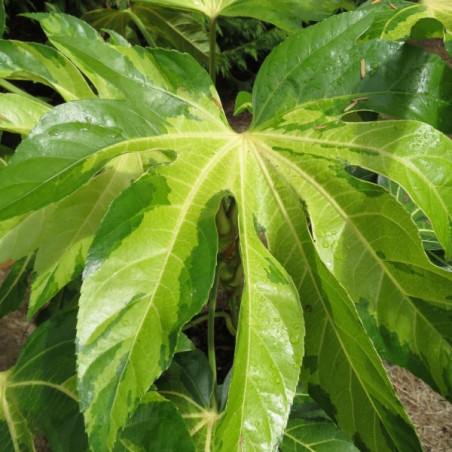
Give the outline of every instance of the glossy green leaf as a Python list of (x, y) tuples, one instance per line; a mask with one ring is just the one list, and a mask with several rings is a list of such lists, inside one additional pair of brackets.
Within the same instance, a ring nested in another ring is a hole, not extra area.
[(88, 446), (82, 419), (78, 409), (78, 398), (75, 387), (75, 349), (74, 345), (75, 327), (75, 311), (59, 315), (42, 325), (31, 335), (22, 351), (14, 368), (0, 374), (0, 438), (3, 451), (34, 451), (33, 438), (37, 432), (43, 432), (53, 451), (88, 451)]
[(183, 419), (174, 405), (155, 392), (150, 392), (143, 397), (138, 407), (134, 412), (128, 423), (122, 432), (114, 449), (114, 452), (120, 452), (146, 450), (150, 451), (179, 450), (189, 452), (194, 452), (195, 448), (186, 425)]
[(303, 21), (318, 21), (330, 15), (342, 7), (347, 8), (353, 8), (353, 2), (346, 0), (282, 0), (276, 4), (270, 0), (259, 1), (257, 5), (256, 0), (209, 0), (205, 1), (177, 0), (143, 0), (143, 3), (149, 3), (186, 10), (192, 10), (201, 12), (210, 18), (215, 18), (221, 15), (233, 17), (251, 17), (275, 24), (279, 27), (291, 31), (296, 31), (300, 29)]
[[(257, 77), (253, 92), (254, 112), (253, 124), (260, 128), (269, 121), (274, 122), (275, 116), (282, 118), (289, 113), (295, 114), (298, 109), (310, 109), (315, 100), (335, 99), (322, 110), (330, 116), (356, 110), (372, 110), (400, 118), (421, 120), (447, 132), (452, 130), (448, 118), (452, 111), (452, 70), (439, 58), (419, 49), (405, 45), (401, 42), (371, 40), (357, 46), (355, 40), (371, 26), (373, 17), (364, 10), (333, 17), (292, 37), (276, 48), (265, 62)], [(323, 127), (324, 123), (317, 122), (315, 126)], [(290, 57), (295, 54), (299, 55), (297, 59)]]
[(9, 93), (0, 95), (0, 108), (2, 112), (0, 116), (0, 129), (15, 133), (26, 135), (38, 122), (41, 117), (50, 110), (50, 108), (35, 100), (16, 94)]
[(67, 101), (76, 99), (91, 98), (95, 96), (78, 70), (74, 67), (72, 63), (52, 48), (41, 44), (12, 41), (0, 40), (0, 77), (16, 80), (30, 80), (48, 85), (54, 89)]
[(301, 387), (297, 391), (296, 395), (287, 427), (284, 433), (284, 438), (279, 448), (280, 452), (358, 452), (358, 450), (348, 438), (338, 428), (309, 396)]
[(0, 285), (0, 318), (13, 311), (19, 308), (20, 305), (25, 299), (26, 292), (28, 288), (28, 277), (31, 270), (32, 257), (31, 255), (13, 263), (8, 271), (8, 273)]

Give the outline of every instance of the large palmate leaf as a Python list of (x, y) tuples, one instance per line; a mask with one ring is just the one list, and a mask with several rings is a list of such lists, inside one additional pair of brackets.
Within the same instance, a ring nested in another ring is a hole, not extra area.
[[(112, 159), (126, 153), (143, 152), (167, 156), (162, 165), (152, 167), (113, 201), (95, 234), (86, 262), (78, 322), (78, 369), (80, 400), (91, 448), (99, 452), (117, 447), (118, 434), (155, 380), (170, 366), (181, 329), (206, 303), (214, 278), (218, 249), (215, 217), (223, 196), (234, 197), (238, 207), (239, 243), (244, 279), (233, 370), (226, 406), (222, 413), (202, 402), (189, 413), (200, 422), (186, 421), (191, 431), (199, 426), (199, 443), (217, 450), (274, 450), (282, 437), (300, 375), (310, 394), (361, 450), (421, 450), (417, 435), (399, 402), (352, 301), (358, 304), (366, 326), (389, 331), (388, 352), (409, 364), (422, 362), (422, 376), (443, 393), (450, 391), (450, 331), (447, 315), (451, 312), (452, 276), (428, 262), (411, 216), (383, 188), (356, 179), (346, 170), (349, 165), (362, 166), (396, 181), (426, 214), (445, 250), (451, 251), (452, 146), (449, 139), (430, 126), (416, 121), (349, 123), (341, 119), (345, 111), (370, 109), (439, 124), (440, 113), (450, 108), (436, 80), (450, 76), (441, 64), (396, 42), (371, 40), (359, 45), (355, 41), (370, 28), (373, 20), (364, 11), (340, 15), (305, 30), (276, 49), (263, 66), (253, 92), (254, 121), (249, 131), (238, 135), (227, 126), (222, 107), (206, 73), (190, 57), (173, 52), (106, 44), (92, 28), (70, 16), (36, 15), (53, 44), (82, 70), (93, 84), (117, 99), (90, 99), (59, 106), (46, 115), (18, 149), (10, 164), (0, 171), (0, 234), (17, 238), (21, 219), (42, 215), (66, 196), (75, 196), (89, 187), (88, 182)], [(403, 60), (407, 83), (392, 83), (389, 61)], [(430, 77), (421, 77), (426, 66)], [(366, 62), (364, 78), (360, 61)]]
[(78, 408), (78, 398), (75, 386), (75, 350), (74, 342), (76, 312), (72, 311), (58, 316), (43, 324), (31, 335), (13, 368), (0, 374), (0, 436), (2, 451), (34, 451), (33, 439), (37, 432), (44, 433), (52, 450), (59, 451), (84, 451), (88, 449), (87, 439), (84, 430), (83, 420)]
[(330, 15), (340, 8), (353, 8), (353, 2), (346, 0), (280, 0), (277, 4), (270, 0), (259, 1), (258, 3), (254, 0), (207, 0), (203, 1), (179, 0), (141, 0), (145, 3), (149, 3), (188, 10), (192, 10), (201, 12), (209, 18), (214, 19), (221, 15), (235, 17), (251, 17), (275, 24), (279, 27), (291, 31), (298, 31), (301, 27), (302, 21), (318, 21)]

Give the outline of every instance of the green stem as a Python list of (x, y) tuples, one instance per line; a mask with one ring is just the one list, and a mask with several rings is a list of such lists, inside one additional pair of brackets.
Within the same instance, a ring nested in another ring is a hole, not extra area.
[[(229, 332), (233, 336), (235, 336), (237, 332), (230, 314), (226, 312), (220, 311), (222, 312), (215, 312), (215, 318), (225, 318), (226, 326)], [(182, 331), (185, 331), (201, 323), (208, 321), (209, 315), (208, 313), (195, 318), (195, 319), (189, 322), (183, 327)]]
[(217, 263), (215, 278), (213, 286), (211, 290), (208, 307), (209, 307), (208, 318), (208, 358), (210, 366), (212, 370), (213, 380), (213, 387), (211, 401), (211, 406), (215, 411), (217, 408), (217, 371), (214, 339), (215, 335), (215, 328), (214, 324), (215, 320), (216, 301), (218, 293), (219, 282), (220, 278), (219, 265), (221, 265)]
[(13, 93), (27, 98), (46, 106), (50, 108), (52, 108), (52, 106), (46, 102), (36, 97), (29, 94), (23, 90), (15, 86), (15, 85), (4, 79), (0, 79), (0, 86), (11, 93)]
[(126, 9), (128, 10), (125, 10), (136, 25), (143, 36), (150, 47), (157, 47), (157, 46), (154, 40), (149, 32), (141, 20), (131, 9)]
[(209, 73), (215, 85), (216, 79), (216, 29), (217, 17), (215, 17), (210, 20), (209, 33)]

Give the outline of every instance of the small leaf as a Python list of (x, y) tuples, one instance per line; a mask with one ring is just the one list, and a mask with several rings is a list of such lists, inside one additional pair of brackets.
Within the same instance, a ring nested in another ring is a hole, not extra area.
[(239, 92), (236, 98), (234, 110), (234, 116), (239, 114), (245, 111), (248, 111), (253, 114), (252, 97), (251, 93), (243, 91), (242, 91), (240, 92)]

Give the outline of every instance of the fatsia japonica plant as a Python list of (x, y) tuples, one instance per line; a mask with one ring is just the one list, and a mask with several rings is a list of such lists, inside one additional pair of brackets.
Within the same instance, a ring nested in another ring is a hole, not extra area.
[[(28, 313), (31, 317), (50, 302), (51, 317), (33, 332), (14, 367), (0, 374), (0, 447), (6, 451), (34, 450), (34, 434), (43, 432), (53, 450), (134, 451), (142, 450), (219, 451), (313, 450), (318, 451), (422, 451), (416, 432), (389, 382), (380, 357), (408, 368), (447, 398), (451, 399), (451, 334), (452, 274), (429, 261), (415, 214), (392, 193), (403, 193), (423, 216), (422, 229), (428, 228), (448, 259), (452, 253), (452, 144), (445, 133), (452, 133), (452, 72), (438, 57), (404, 43), (410, 32), (402, 9), (413, 5), (404, 1), (370, 2), (353, 12), (341, 13), (300, 31), (273, 50), (258, 73), (252, 95), (253, 122), (245, 133), (237, 133), (229, 126), (212, 79), (191, 56), (176, 51), (127, 45), (123, 38), (109, 44), (85, 22), (64, 14), (35, 14), (51, 45), (0, 41), (0, 77), (12, 80), (31, 80), (51, 86), (65, 101), (55, 108), (18, 90), (0, 95), (2, 129), (24, 135), (24, 139), (0, 171), (0, 262), (15, 261), (0, 302), (3, 313), (15, 306), (8, 293), (29, 266), (34, 265)], [(295, 18), (292, 6), (310, 9), (315, 1), (270, 2), (241, 0), (173, 1), (154, 3), (198, 9), (213, 23), (218, 14), (248, 15), (276, 23)], [(234, 340), (233, 364), (219, 380), (215, 328), (217, 318), (225, 319)], [(55, 297), (83, 273), (80, 297), (56, 305)], [(193, 345), (193, 327), (206, 320), (207, 354)], [(397, 40), (386, 39), (388, 20), (399, 27)], [(358, 177), (357, 168), (375, 176), (371, 181)]]

